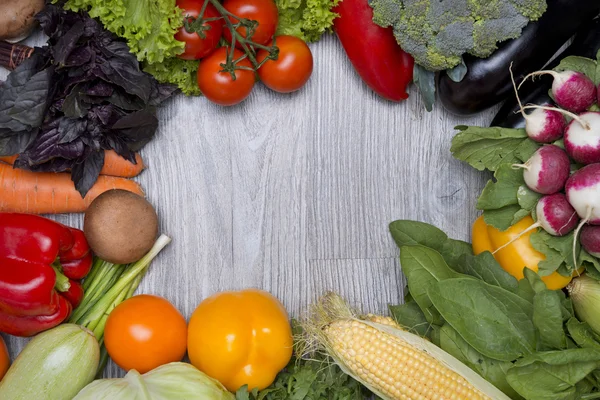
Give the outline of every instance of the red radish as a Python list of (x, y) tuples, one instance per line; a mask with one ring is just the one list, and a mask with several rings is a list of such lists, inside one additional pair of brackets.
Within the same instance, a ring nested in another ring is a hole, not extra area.
[(579, 115), (577, 120), (571, 121), (565, 130), (564, 139), (565, 148), (570, 157), (578, 163), (589, 164), (600, 162), (600, 113), (596, 112), (586, 112)]
[(567, 200), (565, 195), (561, 193), (543, 196), (538, 202), (536, 206), (536, 210), (537, 222), (528, 227), (511, 240), (495, 250), (493, 254), (501, 250), (512, 243), (517, 240), (525, 234), (533, 230), (541, 228), (548, 233), (554, 236), (564, 236), (573, 230), (577, 226), (578, 218), (576, 212)]
[(596, 163), (585, 166), (574, 173), (569, 178), (566, 183), (566, 194), (569, 202), (577, 212), (579, 216), (583, 219), (582, 222), (594, 225), (600, 225), (600, 164)]
[(528, 78), (548, 74), (553, 76), (554, 80), (552, 86), (552, 95), (556, 103), (561, 107), (572, 112), (579, 113), (584, 111), (597, 102), (598, 99), (596, 86), (592, 80), (582, 73), (573, 71), (568, 71), (558, 72), (550, 70), (540, 71), (531, 73), (524, 78), (521, 84)]
[(591, 255), (596, 257), (600, 257), (600, 226), (593, 226), (587, 225), (582, 228), (580, 239), (583, 248)]
[(554, 236), (563, 236), (575, 229), (579, 221), (579, 219), (575, 210), (568, 201), (566, 197), (562, 192), (542, 197), (538, 202), (536, 208), (536, 213), (538, 220), (537, 224), (542, 227), (545, 231)]
[[(529, 138), (539, 143), (551, 143), (559, 139), (563, 136), (564, 130), (566, 126), (566, 120), (561, 112), (548, 108), (535, 108), (533, 112), (526, 114), (524, 110), (532, 107), (523, 107), (517, 89), (512, 71), (512, 62), (509, 70), (514, 90), (520, 109), (520, 111), (525, 121), (525, 130)], [(544, 104), (543, 107), (549, 107), (549, 104)]]
[(524, 168), (523, 177), (527, 186), (532, 190), (538, 193), (545, 194), (553, 194), (562, 190), (570, 174), (570, 161), (568, 155), (560, 147), (553, 145), (544, 145), (533, 154), (525, 164), (515, 164), (513, 167)]

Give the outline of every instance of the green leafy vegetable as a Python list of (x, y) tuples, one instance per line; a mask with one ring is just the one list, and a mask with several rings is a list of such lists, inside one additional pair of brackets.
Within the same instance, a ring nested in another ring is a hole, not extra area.
[(392, 318), (405, 329), (423, 337), (429, 337), (431, 333), (432, 328), (418, 304), (413, 300), (400, 305), (391, 305), (389, 308)]
[(461, 63), (463, 54), (468, 53), (483, 58), (490, 56), (497, 49), (497, 42), (519, 37), (522, 29), (531, 20), (537, 20), (546, 10), (546, 2), (542, 0), (530, 0), (526, 2), (519, 0), (475, 0), (471, 1), (457, 0), (446, 1), (430, 0), (374, 0), (370, 3), (374, 11), (374, 22), (383, 27), (392, 26), (397, 40), (401, 47), (415, 58), (416, 62), (428, 70), (435, 71), (453, 68)]
[(495, 127), (486, 128), (471, 126), (458, 126), (454, 128), (460, 131), (452, 139), (451, 152), (456, 159), (466, 162), (473, 167), (481, 171), (485, 169), (492, 171), (496, 171), (500, 165), (507, 163), (509, 164), (525, 162), (540, 146), (530, 139), (529, 139), (524, 129), (514, 129)]
[(587, 323), (578, 321), (576, 318), (570, 318), (566, 325), (568, 332), (571, 337), (580, 347), (585, 348), (593, 348), (600, 351), (600, 339)]
[(451, 239), (441, 230), (431, 225), (422, 222), (407, 220), (398, 220), (391, 223), (389, 227), (392, 236), (399, 248), (406, 246), (419, 244), (428, 247), (437, 251), (441, 254), (448, 265), (455, 270), (459, 270), (460, 258), (466, 254), (472, 255), (472, 248), (470, 243), (462, 241)]
[(452, 270), (446, 263), (441, 255), (436, 251), (427, 247), (419, 245), (402, 246), (400, 257), (403, 271), (406, 276), (410, 293), (423, 312), (427, 321), (433, 324), (440, 325), (443, 323), (439, 313), (433, 305), (428, 294), (429, 290), (436, 282), (448, 279), (461, 277), (462, 275)]
[(513, 293), (472, 278), (445, 279), (432, 286), (428, 292), (428, 296), (433, 305), (445, 320), (472, 346), (477, 350), (488, 357), (503, 361), (512, 361), (524, 355), (534, 352), (536, 348), (536, 338), (534, 326), (532, 322), (533, 308), (532, 304)]
[(330, 31), (337, 14), (332, 11), (333, 7), (338, 4), (339, 0), (277, 0), (275, 1), (279, 11), (279, 24), (277, 30), (277, 35), (290, 35), (298, 37), (308, 42), (313, 42), (319, 40), (323, 33)]
[(486, 251), (476, 256), (466, 254), (461, 257), (458, 264), (457, 272), (467, 275), (473, 276), (489, 284), (497, 286), (512, 292), (516, 293), (518, 289), (518, 281), (503, 269), (490, 252)]
[[(523, 174), (521, 170), (513, 168), (511, 164), (501, 164), (494, 174), (495, 181), (491, 180), (487, 183), (478, 200), (477, 204), (477, 208), (484, 211), (484, 218), (486, 223), (493, 226), (502, 231), (507, 229), (514, 224), (529, 214), (535, 205), (530, 201), (522, 201), (523, 205), (519, 203), (519, 198), (518, 194), (524, 184)], [(523, 208), (524, 205), (532, 207), (528, 209)]]
[(165, 60), (162, 63), (144, 64), (144, 71), (151, 74), (160, 82), (167, 82), (178, 86), (185, 95), (196, 96), (201, 94), (197, 83), (197, 72), (199, 65), (199, 61), (188, 60), (184, 60), (177, 58), (170, 58)]
[(183, 24), (183, 17), (180, 9), (176, 7), (176, 0), (67, 0), (64, 5), (65, 9), (75, 11), (87, 11), (94, 18), (98, 18), (107, 29), (125, 39), (132, 53), (136, 54), (138, 61), (147, 61), (151, 63), (160, 63), (183, 52), (185, 44), (175, 40), (174, 36)]
[(560, 351), (540, 352), (529, 355), (519, 360), (508, 370), (507, 379), (510, 384), (519, 394), (528, 399), (579, 400), (581, 394), (576, 385), (589, 374), (600, 366), (600, 351), (589, 349), (571, 349)]

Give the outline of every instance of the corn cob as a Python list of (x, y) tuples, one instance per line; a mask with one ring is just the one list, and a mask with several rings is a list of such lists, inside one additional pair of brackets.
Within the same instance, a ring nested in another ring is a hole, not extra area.
[(344, 372), (360, 382), (378, 396), (385, 400), (510, 400), (510, 398), (461, 362), (427, 340), (402, 329), (391, 318), (369, 315), (359, 320), (339, 295), (328, 294), (312, 307), (310, 317), (302, 324), (305, 334), (304, 341), (307, 345), (302, 354), (306, 354), (311, 351), (325, 351)]
[(384, 333), (360, 320), (339, 320), (326, 327), (325, 333), (336, 356), (363, 381), (372, 386), (389, 398), (407, 400), (445, 399), (484, 400), (492, 399), (478, 390), (459, 374), (451, 370), (425, 352), (417, 349), (401, 339), (392, 335)]

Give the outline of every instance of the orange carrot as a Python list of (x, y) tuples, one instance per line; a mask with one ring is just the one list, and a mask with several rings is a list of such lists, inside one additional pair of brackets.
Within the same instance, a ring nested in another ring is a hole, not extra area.
[[(104, 175), (129, 178), (137, 176), (145, 167), (142, 159), (138, 152), (135, 154), (137, 163), (135, 165), (122, 157), (112, 150), (107, 150), (105, 153), (105, 159), (103, 167), (99, 174)], [(16, 154), (12, 156), (0, 156), (0, 161), (8, 164), (13, 165), (17, 157)]]
[(139, 184), (133, 181), (119, 177), (101, 176), (83, 199), (77, 191), (68, 173), (52, 173), (32, 172), (20, 169), (14, 169), (9, 165), (0, 163), (0, 212), (18, 212), (36, 214), (53, 214), (77, 212), (83, 212), (95, 198), (105, 191), (113, 189), (122, 189), (132, 192), (141, 196), (145, 195)]
[(145, 167), (142, 159), (138, 152), (135, 154), (136, 160), (136, 164), (134, 164), (120, 156), (113, 150), (107, 150), (105, 153), (105, 159), (103, 167), (100, 173), (102, 175), (131, 178), (140, 174)]

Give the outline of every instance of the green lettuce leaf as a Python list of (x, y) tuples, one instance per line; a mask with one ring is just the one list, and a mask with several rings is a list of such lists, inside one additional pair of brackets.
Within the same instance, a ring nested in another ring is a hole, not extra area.
[(162, 62), (166, 59), (176, 56), (184, 51), (184, 43), (175, 40), (174, 35), (183, 24), (181, 9), (177, 8), (175, 0), (67, 0), (64, 5), (65, 9), (75, 11), (87, 11), (94, 18), (98, 18), (107, 29), (125, 39), (132, 53), (134, 53), (139, 61), (146, 61), (150, 63)]
[(313, 42), (319, 40), (323, 33), (330, 31), (334, 20), (339, 15), (332, 11), (333, 7), (338, 4), (339, 0), (275, 0), (279, 11), (279, 23), (276, 35), (290, 35), (298, 37), (308, 42)]
[(170, 58), (165, 60), (161, 63), (155, 63), (151, 64), (145, 63), (144, 67), (144, 71), (153, 75), (160, 83), (170, 83), (179, 87), (184, 94), (192, 96), (196, 96), (201, 94), (197, 82), (197, 73), (199, 62), (194, 60), (190, 61), (184, 60), (177, 58)]

